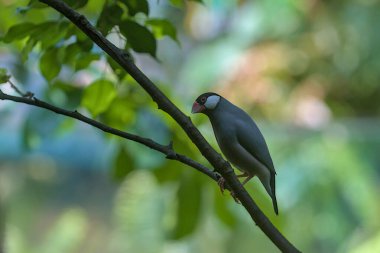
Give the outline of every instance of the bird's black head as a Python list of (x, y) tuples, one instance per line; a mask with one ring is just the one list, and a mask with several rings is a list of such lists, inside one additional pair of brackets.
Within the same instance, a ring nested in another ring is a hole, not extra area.
[(207, 92), (199, 96), (195, 101), (192, 108), (192, 113), (206, 113), (211, 111), (216, 108), (220, 100), (221, 96), (215, 93), (211, 92)]

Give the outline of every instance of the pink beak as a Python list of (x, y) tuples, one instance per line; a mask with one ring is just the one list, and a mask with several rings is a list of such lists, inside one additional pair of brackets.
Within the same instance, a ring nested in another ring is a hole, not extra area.
[(205, 107), (204, 105), (200, 105), (199, 103), (195, 101), (192, 107), (192, 111), (190, 112), (194, 113), (198, 113), (202, 112), (205, 108)]

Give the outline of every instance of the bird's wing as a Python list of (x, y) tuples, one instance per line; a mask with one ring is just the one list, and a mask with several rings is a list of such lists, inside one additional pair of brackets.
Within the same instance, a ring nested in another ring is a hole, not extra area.
[(267, 145), (263, 136), (256, 124), (250, 119), (249, 124), (246, 120), (242, 121), (239, 121), (236, 126), (237, 128), (237, 138), (240, 145), (259, 161), (269, 169), (271, 173), (276, 174), (276, 173)]
[(275, 177), (276, 173), (267, 145), (263, 136), (261, 132), (253, 120), (247, 115), (249, 118), (249, 120), (239, 120), (236, 125), (237, 129), (237, 138), (240, 145), (249, 153), (264, 165), (270, 172), (270, 193), (266, 187), (265, 187), (271, 196), (274, 208), (276, 214), (278, 214), (278, 210), (276, 197), (275, 182)]

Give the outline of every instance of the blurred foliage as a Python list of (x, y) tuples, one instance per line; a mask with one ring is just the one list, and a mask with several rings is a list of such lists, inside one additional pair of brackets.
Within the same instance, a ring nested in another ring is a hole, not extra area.
[(7, 83), (9, 80), (11, 76), (7, 73), (7, 69), (1, 68), (0, 69), (0, 84)]
[[(270, 201), (257, 180), (247, 186), (248, 190), (278, 228), (303, 252), (375, 252), (379, 251), (379, 169), (380, 130), (378, 97), (380, 93), (380, 34), (376, 25), (380, 20), (380, 0), (319, 1), (223, 0), (190, 1), (180, 0), (86, 0), (80, 1), (66, 0), (68, 4), (85, 15), (98, 30), (118, 47), (132, 54), (134, 61), (182, 110), (189, 112), (193, 100), (198, 94), (213, 89), (248, 110), (258, 122), (266, 137), (278, 172), (277, 186), (280, 216), (274, 217)], [(0, 199), (8, 211), (4, 241), (6, 252), (247, 252), (275, 252), (275, 246), (254, 226), (248, 215), (227, 196), (222, 196), (217, 186), (199, 173), (142, 146), (101, 133), (87, 126), (48, 112), (2, 101), (0, 105), (0, 137), (4, 144), (0, 148)], [(10, 79), (23, 90), (33, 92), (37, 97), (67, 109), (79, 111), (111, 126), (147, 137), (164, 144), (173, 141), (175, 150), (208, 165), (183, 132), (170, 117), (161, 112), (135, 81), (70, 22), (37, 0), (25, 1), (1, 0), (0, 5), (0, 81), (3, 92), (13, 92), (7, 83)], [(205, 118), (197, 115), (193, 120), (215, 147), (215, 140)], [(0, 218), (0, 236), (2, 232), (3, 214)]]

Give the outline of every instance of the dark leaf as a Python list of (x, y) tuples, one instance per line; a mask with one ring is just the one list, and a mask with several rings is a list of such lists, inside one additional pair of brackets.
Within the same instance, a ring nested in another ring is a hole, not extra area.
[(88, 0), (65, 0), (63, 1), (72, 8), (76, 9), (81, 8), (85, 6), (87, 4)]
[(120, 26), (121, 33), (127, 38), (127, 42), (131, 47), (134, 51), (142, 53), (148, 53), (154, 57), (155, 57), (156, 53), (156, 40), (153, 35), (146, 27), (142, 26), (134, 21), (126, 20), (121, 23)]
[(145, 0), (119, 0), (119, 2), (123, 3), (128, 9), (129, 15), (133, 16), (140, 12), (144, 13), (147, 15), (149, 15), (149, 6), (147, 1)]
[(113, 27), (121, 22), (121, 17), (123, 13), (122, 9), (119, 5), (115, 4), (111, 4), (113, 5), (105, 5), (98, 19), (96, 26), (100, 31), (103, 35), (107, 35)]
[(87, 38), (83, 40), (80, 40), (78, 37), (77, 39), (77, 43), (80, 47), (82, 50), (83, 51), (87, 52), (91, 51), (91, 50), (93, 46), (93, 42), (89, 39)]

